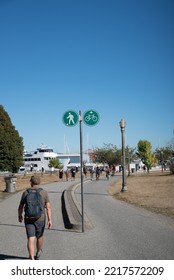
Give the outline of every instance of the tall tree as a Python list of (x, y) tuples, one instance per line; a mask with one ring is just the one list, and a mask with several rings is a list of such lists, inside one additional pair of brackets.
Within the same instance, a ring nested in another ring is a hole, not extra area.
[(121, 152), (115, 145), (111, 144), (104, 144), (104, 147), (102, 148), (97, 148), (93, 151), (92, 156), (94, 160), (94, 162), (99, 163), (108, 163), (110, 165), (116, 164), (116, 165), (120, 163), (121, 161)]
[(168, 145), (168, 146), (160, 148), (157, 148), (155, 151), (156, 157), (158, 160), (158, 161), (162, 163), (163, 161), (167, 161), (171, 159), (174, 155), (174, 150), (172, 146), (173, 145)]
[(4, 109), (4, 108), (1, 104), (0, 107), (0, 170), (3, 171), (8, 171), (14, 173), (16, 173), (21, 165), (23, 164), (23, 152), (24, 148), (23, 143), (23, 139), (19, 134), (12, 123), (10, 118), (8, 114)]
[(150, 171), (148, 170), (152, 167), (155, 160), (155, 156), (156, 155), (152, 154), (152, 146), (150, 142), (146, 140), (141, 140), (138, 142), (137, 149), (137, 154), (139, 158), (141, 158), (142, 161), (147, 168), (148, 172)]

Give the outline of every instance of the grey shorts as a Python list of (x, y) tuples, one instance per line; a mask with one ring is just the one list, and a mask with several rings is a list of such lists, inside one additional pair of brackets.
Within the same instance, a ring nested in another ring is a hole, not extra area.
[(27, 237), (34, 237), (41, 238), (39, 237), (43, 236), (44, 231), (45, 227), (45, 221), (41, 221), (37, 220), (39, 221), (32, 222), (34, 221), (25, 223), (25, 225)]

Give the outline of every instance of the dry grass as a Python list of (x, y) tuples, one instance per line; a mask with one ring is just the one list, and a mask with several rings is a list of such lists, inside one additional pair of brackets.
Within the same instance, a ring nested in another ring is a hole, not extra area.
[[(31, 174), (29, 175), (19, 175), (17, 176), (16, 189), (18, 191), (25, 189), (28, 187), (30, 187), (30, 182)], [(59, 180), (58, 174), (57, 173), (54, 173), (50, 174), (42, 174), (44, 175), (39, 174), (41, 179), (41, 184), (44, 184), (50, 182), (54, 182)], [(0, 192), (4, 191), (6, 185), (4, 179), (4, 177), (0, 177)]]
[(127, 177), (126, 184), (128, 188), (128, 192), (120, 192), (121, 188), (122, 180), (118, 182), (113, 184), (109, 189), (109, 193), (117, 199), (119, 199), (135, 205), (141, 207), (145, 208), (158, 213), (169, 216), (174, 218), (174, 176), (168, 171), (163, 172), (159, 171), (147, 173), (146, 172), (142, 173), (131, 174), (131, 176)]
[[(29, 174), (27, 175), (19, 175), (17, 176), (16, 187), (16, 191), (20, 191), (30, 187), (30, 183), (31, 173), (29, 176)], [(41, 178), (41, 184), (46, 184), (46, 183), (59, 181), (58, 173), (54, 173), (50, 174), (42, 174), (44, 175), (39, 174)], [(0, 176), (0, 201), (4, 199), (9, 196), (9, 193), (3, 191), (6, 189), (6, 184), (3, 176)]]

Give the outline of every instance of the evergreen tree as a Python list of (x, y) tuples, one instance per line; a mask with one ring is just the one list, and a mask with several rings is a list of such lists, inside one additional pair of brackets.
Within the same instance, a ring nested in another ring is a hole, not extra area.
[(4, 108), (1, 104), (0, 107), (0, 171), (8, 171), (14, 173), (16, 173), (21, 165), (23, 164), (23, 152), (24, 148), (23, 143), (23, 139), (19, 134), (12, 123), (10, 118), (8, 114), (4, 109)]

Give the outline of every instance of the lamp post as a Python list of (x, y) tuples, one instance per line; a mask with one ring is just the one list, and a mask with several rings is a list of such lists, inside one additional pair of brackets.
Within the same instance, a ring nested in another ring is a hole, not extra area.
[(127, 191), (126, 181), (126, 177), (125, 162), (125, 144), (124, 133), (126, 125), (126, 121), (123, 119), (121, 119), (120, 123), (119, 121), (121, 131), (122, 147), (122, 188), (121, 190), (122, 192)]
[(130, 148), (128, 146), (128, 176), (130, 176)]
[(82, 232), (84, 232), (84, 200), (83, 196), (84, 198), (83, 185), (83, 148), (82, 133), (82, 113), (83, 112), (79, 111), (79, 120), (80, 136), (80, 151), (81, 167), (81, 209), (82, 215), (81, 213), (82, 217)]
[(161, 149), (161, 161), (162, 169), (162, 173), (164, 170), (164, 164), (163, 151)]

